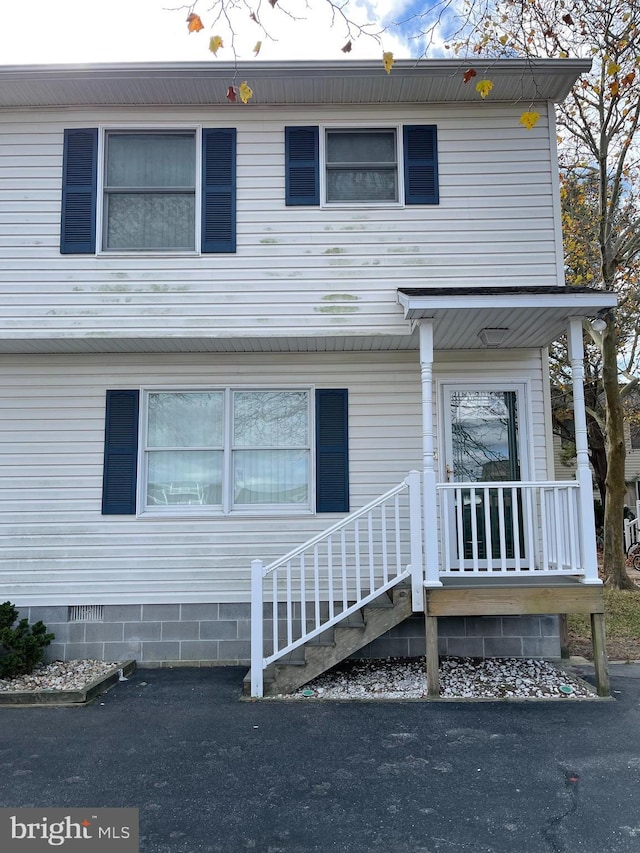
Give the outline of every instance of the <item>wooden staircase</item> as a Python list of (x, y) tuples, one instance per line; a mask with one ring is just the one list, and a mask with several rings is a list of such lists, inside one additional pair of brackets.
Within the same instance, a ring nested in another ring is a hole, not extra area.
[[(291, 693), (345, 659), (402, 622), (412, 614), (411, 587), (405, 584), (400, 584), (381, 595), (321, 635), (310, 640), (289, 655), (268, 666), (264, 674), (264, 696), (270, 696)], [(246, 695), (250, 695), (251, 677), (250, 670), (245, 677), (243, 687)]]

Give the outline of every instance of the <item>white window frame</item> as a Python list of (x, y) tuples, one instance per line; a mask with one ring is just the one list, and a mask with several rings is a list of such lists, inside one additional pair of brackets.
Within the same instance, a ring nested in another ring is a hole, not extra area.
[[(319, 134), (320, 190), (320, 207), (356, 209), (379, 208), (403, 208), (405, 195), (404, 184), (403, 124), (365, 123), (354, 125), (346, 125), (341, 123), (335, 125), (321, 124)], [(327, 196), (327, 134), (339, 131), (350, 132), (385, 131), (394, 131), (396, 142), (396, 171), (398, 200), (393, 201), (372, 200), (354, 201), (328, 201)]]
[[(202, 126), (191, 123), (187, 124), (169, 122), (161, 125), (155, 124), (151, 125), (129, 124), (101, 125), (99, 131), (97, 170), (96, 219), (96, 254), (111, 257), (175, 257), (196, 256), (200, 254), (201, 248), (202, 168)], [(108, 249), (105, 244), (105, 192), (107, 136), (112, 133), (133, 134), (137, 133), (150, 134), (168, 132), (194, 133), (195, 157), (195, 185), (194, 248), (181, 250), (175, 249)]]
[[(139, 423), (137, 478), (137, 517), (157, 517), (272, 516), (310, 515), (315, 513), (316, 472), (315, 449), (315, 387), (307, 385), (286, 386), (281, 384), (264, 386), (234, 384), (230, 385), (182, 386), (154, 386), (140, 389), (141, 405)], [(147, 445), (148, 405), (149, 395), (156, 393), (184, 393), (223, 392), (223, 435), (222, 506), (190, 504), (147, 505), (148, 460), (149, 450)], [(234, 505), (233, 496), (233, 392), (270, 392), (304, 392), (307, 396), (308, 438), (308, 500), (306, 504), (284, 504)]]

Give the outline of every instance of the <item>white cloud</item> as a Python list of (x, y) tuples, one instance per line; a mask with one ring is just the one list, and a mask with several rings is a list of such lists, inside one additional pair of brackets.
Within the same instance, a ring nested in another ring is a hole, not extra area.
[[(207, 1), (202, 4), (202, 15), (206, 30), (188, 35), (185, 8), (169, 10), (172, 0), (34, 0), (23, 6), (18, 0), (2, 0), (0, 7), (0, 65), (85, 62), (216, 61), (208, 50), (208, 41), (213, 32), (207, 25)], [(261, 12), (275, 41), (264, 40), (259, 58), (263, 60), (308, 59), (342, 59), (346, 57), (340, 49), (347, 39), (344, 28), (339, 22), (332, 28), (327, 4), (320, 0), (309, 0), (313, 7), (305, 12), (306, 20), (294, 21), (266, 4)], [(240, 59), (252, 59), (255, 42), (262, 37), (258, 28), (244, 15), (234, 22), (236, 50)], [(379, 58), (383, 48), (371, 38), (362, 37), (354, 42), (349, 58)], [(393, 51), (397, 57), (409, 57), (409, 49), (397, 36), (384, 34), (383, 40), (384, 49)], [(218, 55), (221, 61), (232, 61), (229, 33), (215, 29), (225, 40), (225, 47)], [(390, 13), (396, 3), (399, 9), (405, 4), (396, 0), (384, 0), (384, 13)], [(360, 7), (366, 20), (366, 6), (364, 1)]]

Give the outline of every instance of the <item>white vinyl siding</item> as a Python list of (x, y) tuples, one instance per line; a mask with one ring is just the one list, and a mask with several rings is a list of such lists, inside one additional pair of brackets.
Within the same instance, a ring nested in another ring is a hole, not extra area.
[[(554, 207), (554, 147), (543, 107), (539, 125), (528, 133), (518, 123), (520, 106), (478, 105), (327, 108), (272, 109), (262, 112), (233, 110), (233, 122), (237, 127), (237, 254), (210, 256), (146, 255), (70, 256), (59, 253), (62, 135), (64, 127), (126, 126), (188, 128), (206, 122), (201, 110), (80, 109), (63, 115), (51, 111), (3, 112), (0, 118), (0, 334), (6, 341), (48, 339), (61, 350), (71, 338), (89, 349), (96, 338), (183, 338), (407, 334), (408, 326), (396, 301), (396, 287), (499, 286), (550, 286), (562, 282)], [(293, 125), (376, 127), (431, 123), (438, 127), (440, 204), (436, 205), (384, 206), (350, 208), (286, 207), (284, 196), (284, 126)], [(219, 125), (228, 127), (231, 115), (226, 112)]]
[[(253, 517), (163, 518), (101, 515), (105, 389), (225, 385), (255, 389), (257, 382), (275, 387), (291, 385), (349, 389), (350, 499), (355, 510), (402, 480), (411, 469), (422, 467), (420, 371), (417, 352), (413, 352), (252, 355), (247, 354), (189, 355), (20, 355), (0, 356), (0, 476), (3, 486), (0, 496), (0, 584), (5, 596), (19, 604), (80, 604), (248, 601), (250, 563), (253, 558), (272, 560), (329, 526), (339, 515), (257, 515)], [(546, 478), (541, 360), (538, 351), (474, 354), (472, 361), (459, 353), (436, 354), (435, 381), (459, 381), (494, 377), (497, 382), (528, 382), (532, 407), (529, 429), (531, 469), (538, 480)]]

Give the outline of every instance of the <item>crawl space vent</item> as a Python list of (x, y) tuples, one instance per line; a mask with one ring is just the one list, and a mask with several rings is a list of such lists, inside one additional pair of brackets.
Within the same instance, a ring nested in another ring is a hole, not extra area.
[(103, 621), (103, 605), (75, 605), (69, 607), (69, 613), (68, 622), (88, 622)]

